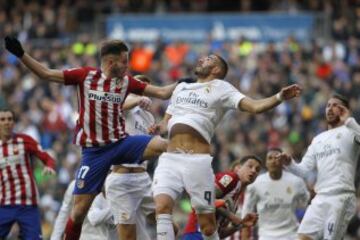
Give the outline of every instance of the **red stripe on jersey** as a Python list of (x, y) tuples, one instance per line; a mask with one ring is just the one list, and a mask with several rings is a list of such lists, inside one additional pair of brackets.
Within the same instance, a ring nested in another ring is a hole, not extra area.
[[(106, 102), (102, 102), (101, 105), (101, 118), (102, 136), (103, 140), (107, 143), (109, 142), (109, 135), (108, 120), (109, 122), (108, 115), (108, 103)], [(103, 86), (103, 91), (105, 92), (109, 92), (110, 90), (111, 82), (111, 78), (108, 78), (104, 81)]]
[(20, 184), (21, 194), (21, 205), (25, 205), (26, 203), (26, 190), (25, 181), (21, 167), (21, 165), (19, 164), (17, 164), (16, 167), (17, 172)]
[(12, 173), (11, 168), (10, 166), (6, 166), (7, 176), (8, 174), (8, 180), (10, 184), (10, 204), (13, 205), (15, 204), (15, 180)]
[(30, 160), (28, 155), (26, 153), (25, 158), (25, 160), (27, 173), (30, 177), (31, 196), (31, 199), (32, 205), (36, 205), (37, 203), (36, 195), (36, 191), (34, 179), (33, 173), (30, 164)]
[(2, 193), (1, 191), (2, 196), (1, 194), (1, 200), (0, 205), (4, 205), (5, 203), (5, 197), (6, 191), (5, 186), (6, 188), (3, 175), (3, 169), (0, 169), (0, 178)]
[[(89, 110), (88, 108), (89, 114), (89, 119), (90, 137), (91, 141), (93, 145), (98, 145), (98, 143), (96, 139), (96, 101), (94, 100), (90, 100), (89, 98)], [(93, 90), (97, 90), (98, 82), (100, 80), (101, 76), (100, 72), (97, 72), (94, 76), (90, 85), (90, 89)]]
[[(85, 97), (84, 94), (84, 86), (85, 85), (81, 84), (79, 85), (78, 86), (78, 112), (80, 113), (79, 116), (79, 125), (76, 127), (78, 127), (77, 132), (75, 135), (75, 145), (76, 143), (76, 137), (78, 133), (79, 130), (80, 132), (80, 129), (84, 129), (84, 112), (81, 106), (84, 106)], [(80, 138), (80, 145), (84, 146), (86, 141), (86, 133), (83, 131)]]

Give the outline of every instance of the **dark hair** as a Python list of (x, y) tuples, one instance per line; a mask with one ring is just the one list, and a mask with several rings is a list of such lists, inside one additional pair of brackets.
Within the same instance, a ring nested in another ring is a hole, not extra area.
[(267, 152), (274, 151), (282, 153), (283, 152), (281, 148), (273, 147), (271, 149), (270, 147), (267, 151)]
[(221, 79), (224, 79), (226, 77), (228, 70), (228, 65), (225, 59), (220, 56), (216, 54), (213, 54), (218, 58), (219, 62), (219, 65), (221, 69), (221, 71), (218, 77)]
[(16, 120), (15, 117), (16, 119), (15, 112), (9, 108), (5, 107), (4, 108), (0, 108), (0, 112), (10, 112), (12, 115), (14, 122)]
[(233, 162), (232, 163), (230, 167), (231, 170), (235, 170), (234, 169), (237, 165), (241, 165), (245, 164), (248, 160), (252, 159), (257, 161), (258, 163), (259, 161), (260, 166), (262, 166), (262, 162), (261, 158), (257, 157), (259, 156), (253, 155), (247, 155), (245, 156), (240, 159), (236, 160)]
[(107, 55), (111, 54), (118, 55), (123, 52), (128, 52), (129, 50), (129, 49), (125, 43), (123, 41), (119, 40), (109, 40), (102, 43), (100, 51), (100, 56), (101, 58)]
[(149, 84), (151, 83), (151, 78), (145, 75), (137, 75), (135, 76), (134, 77), (134, 78), (143, 82), (145, 82)]
[(335, 98), (341, 101), (342, 104), (348, 109), (350, 109), (349, 99), (343, 95), (342, 95), (338, 93), (334, 93), (331, 98)]

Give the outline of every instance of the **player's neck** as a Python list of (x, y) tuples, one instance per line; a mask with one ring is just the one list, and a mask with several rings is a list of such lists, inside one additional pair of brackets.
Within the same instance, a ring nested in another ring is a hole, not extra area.
[(336, 128), (342, 126), (344, 123), (340, 121), (336, 122), (338, 123), (328, 123), (328, 130)]
[(11, 134), (9, 135), (0, 135), (0, 140), (6, 142), (4, 141), (8, 141), (11, 137)]
[(275, 180), (279, 180), (282, 176), (282, 172), (281, 170), (279, 171), (269, 172), (269, 175), (271, 179)]

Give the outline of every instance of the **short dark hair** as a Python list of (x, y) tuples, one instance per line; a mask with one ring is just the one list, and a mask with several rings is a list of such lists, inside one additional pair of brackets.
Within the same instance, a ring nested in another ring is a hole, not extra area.
[(350, 109), (349, 99), (343, 95), (338, 93), (334, 93), (331, 98), (335, 98), (341, 101), (342, 104), (348, 109)]
[(224, 79), (226, 77), (228, 70), (228, 65), (225, 59), (220, 56), (216, 54), (214, 54), (218, 59), (220, 64), (219, 65), (221, 69), (221, 71), (218, 77), (221, 79)]
[(101, 58), (107, 55), (111, 54), (118, 55), (122, 53), (123, 52), (128, 52), (129, 50), (129, 49), (125, 43), (123, 41), (119, 40), (107, 40), (109, 41), (104, 41), (101, 46), (100, 52), (100, 56)]
[(4, 108), (0, 108), (0, 112), (10, 112), (12, 115), (15, 121), (15, 112), (9, 108), (7, 107), (2, 107)]
[(232, 163), (230, 167), (231, 170), (235, 170), (234, 169), (237, 165), (241, 165), (245, 164), (248, 160), (252, 159), (257, 161), (258, 163), (259, 161), (260, 166), (262, 166), (262, 162), (261, 158), (255, 155), (247, 155), (245, 156), (240, 159), (236, 160), (233, 162)]

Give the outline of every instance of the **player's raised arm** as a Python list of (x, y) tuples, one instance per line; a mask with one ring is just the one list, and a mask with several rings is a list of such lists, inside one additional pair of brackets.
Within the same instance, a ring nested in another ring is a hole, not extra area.
[(62, 71), (58, 70), (50, 69), (43, 65), (39, 62), (26, 53), (25, 52), (19, 40), (14, 37), (10, 37), (9, 36), (5, 37), (5, 47), (9, 52), (13, 54), (31, 71), (36, 75), (42, 79), (55, 82), (62, 83), (64, 82), (64, 76)]
[(158, 98), (163, 99), (168, 99), (171, 97), (172, 93), (176, 87), (177, 85), (177, 83), (176, 83), (161, 87), (148, 84), (145, 88), (143, 93), (145, 96)]
[(247, 97), (246, 97), (240, 101), (238, 107), (240, 110), (252, 113), (261, 113), (271, 109), (275, 107), (285, 100), (289, 100), (293, 98), (298, 97), (301, 93), (302, 90), (300, 86), (296, 84), (295, 84), (282, 88), (280, 92), (275, 95), (272, 96), (267, 98), (257, 100)]

